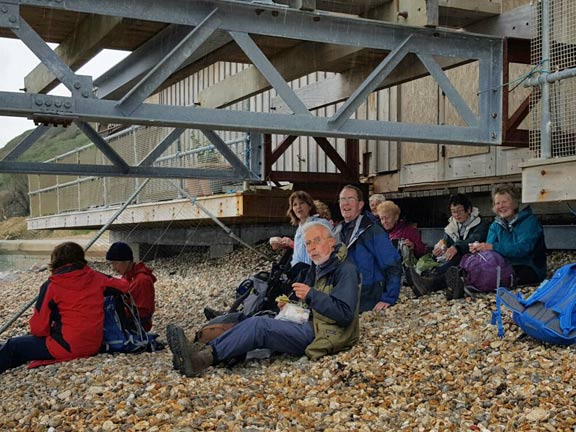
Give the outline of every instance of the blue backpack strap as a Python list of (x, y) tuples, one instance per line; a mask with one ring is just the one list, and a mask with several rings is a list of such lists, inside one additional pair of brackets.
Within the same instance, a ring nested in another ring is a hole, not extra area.
[(521, 314), (526, 308), (524, 304), (525, 300), (519, 295), (521, 294), (515, 295), (506, 289), (502, 287), (497, 289), (496, 300), (496, 311), (493, 312), (492, 320), (492, 324), (498, 324), (498, 333), (499, 337), (504, 337), (504, 332), (501, 314), (501, 305), (503, 304), (513, 311), (517, 313)]
[(499, 288), (497, 291), (496, 298), (496, 310), (494, 310), (492, 314), (491, 323), (492, 325), (497, 324), (499, 338), (503, 338), (504, 336), (504, 330), (502, 321), (501, 310), (501, 303), (502, 303), (500, 295), (500, 290), (503, 288)]

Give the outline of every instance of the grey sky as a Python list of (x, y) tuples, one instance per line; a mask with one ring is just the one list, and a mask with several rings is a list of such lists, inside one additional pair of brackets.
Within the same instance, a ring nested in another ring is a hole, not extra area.
[[(40, 62), (33, 53), (20, 41), (16, 39), (8, 39), (0, 38), (0, 57), (3, 61), (0, 70), (0, 91), (10, 91), (17, 92), (24, 87), (24, 77)], [(97, 77), (107, 70), (127, 55), (127, 52), (104, 50), (77, 72), (81, 74)], [(0, 116), (0, 147), (4, 146), (10, 140), (24, 131), (35, 127), (32, 121), (25, 118)], [(64, 95), (68, 94), (66, 89), (60, 85), (50, 93)]]

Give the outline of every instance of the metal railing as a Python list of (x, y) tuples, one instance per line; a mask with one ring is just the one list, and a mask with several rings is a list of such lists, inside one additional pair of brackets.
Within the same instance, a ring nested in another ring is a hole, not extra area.
[(532, 63), (537, 66), (535, 75), (526, 81), (525, 85), (533, 88), (531, 100), (531, 118), (530, 147), (536, 157), (543, 159), (576, 155), (576, 0), (540, 0), (534, 4), (534, 23), (536, 23), (537, 33), (532, 41)]
[[(130, 195), (144, 180), (136, 178), (88, 177), (53, 175), (29, 175), (30, 185), (31, 216), (35, 217), (116, 205), (125, 202)], [(221, 169), (230, 168), (229, 164), (206, 138), (193, 131), (186, 133), (166, 150), (164, 155), (155, 161), (154, 166)], [(155, 127), (131, 127), (105, 138), (129, 164), (136, 164), (146, 156), (172, 129)], [(177, 190), (163, 179), (151, 179), (138, 197), (136, 203), (152, 202), (183, 198)], [(89, 144), (51, 159), (49, 162), (72, 163), (110, 164), (103, 154), (98, 151), (94, 145)], [(224, 180), (180, 179), (181, 187), (194, 196), (201, 196), (225, 192), (227, 187), (231, 187), (231, 183)], [(227, 138), (226, 144), (247, 165), (249, 160), (248, 134), (237, 134)]]

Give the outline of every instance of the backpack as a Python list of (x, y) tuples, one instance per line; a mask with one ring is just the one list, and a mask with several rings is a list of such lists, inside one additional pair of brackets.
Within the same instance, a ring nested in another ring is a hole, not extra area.
[(206, 323), (196, 332), (194, 341), (206, 344), (219, 336), (239, 323), (243, 318), (243, 314), (239, 311), (234, 313), (228, 313), (216, 317), (210, 320)]
[(302, 281), (310, 266), (300, 262), (290, 268), (290, 260), (293, 252), (289, 249), (277, 263), (273, 262), (271, 272), (261, 271), (242, 281), (236, 289), (236, 299), (228, 311), (207, 321), (196, 333), (195, 341), (207, 343), (219, 336), (243, 320), (252, 316), (263, 315), (275, 316), (278, 311), (276, 298), (281, 295), (288, 295), (292, 293), (292, 281)]
[(514, 283), (514, 271), (511, 265), (499, 254), (493, 251), (485, 251), (471, 254), (467, 254), (463, 256), (459, 266), (465, 271), (465, 284), (474, 288), (478, 291), (487, 293), (496, 291), (498, 287), (511, 287)]
[(230, 308), (228, 313), (233, 313), (239, 311), (243, 312), (244, 318), (252, 316), (263, 311), (279, 312), (275, 300), (280, 295), (289, 295), (292, 291), (292, 282), (303, 280), (310, 266), (304, 263), (298, 263), (290, 268), (290, 260), (293, 252), (290, 250), (284, 254), (278, 263), (273, 263), (270, 272), (262, 271), (257, 273), (245, 280), (241, 282), (236, 291), (236, 300)]
[(496, 307), (492, 317), (492, 324), (498, 324), (498, 333), (500, 337), (504, 336), (501, 314), (501, 303), (513, 311), (513, 320), (526, 334), (540, 341), (562, 345), (569, 345), (576, 342), (576, 264), (569, 264), (558, 269), (550, 280), (545, 280), (535, 291), (532, 295), (525, 299), (520, 294), (514, 295), (504, 288), (499, 288), (497, 292)]
[(115, 294), (113, 295), (105, 296), (104, 309), (105, 314), (104, 321), (104, 337), (103, 341), (102, 352), (117, 353), (135, 353), (144, 351), (149, 348), (149, 338), (141, 323), (138, 311), (133, 298), (130, 294)]

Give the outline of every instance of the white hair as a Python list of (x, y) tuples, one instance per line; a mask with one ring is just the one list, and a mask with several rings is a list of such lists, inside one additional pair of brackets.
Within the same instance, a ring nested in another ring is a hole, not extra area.
[(309, 230), (315, 227), (319, 227), (323, 228), (326, 234), (327, 238), (335, 238), (333, 233), (331, 229), (325, 224), (317, 221), (306, 222), (302, 227), (302, 233), (304, 234)]
[(378, 203), (382, 202), (386, 200), (385, 196), (383, 194), (377, 193), (378, 194), (374, 194), (369, 197), (369, 201), (370, 203), (374, 202), (378, 202)]

